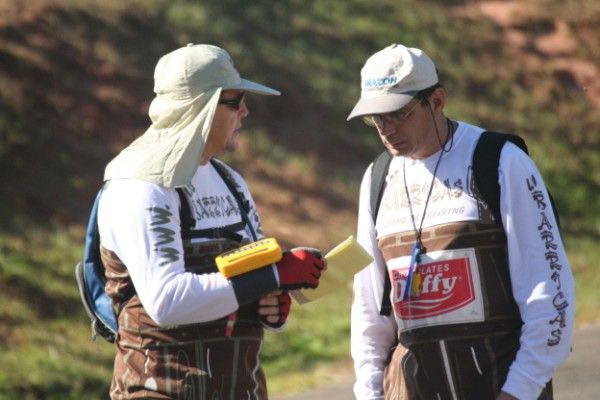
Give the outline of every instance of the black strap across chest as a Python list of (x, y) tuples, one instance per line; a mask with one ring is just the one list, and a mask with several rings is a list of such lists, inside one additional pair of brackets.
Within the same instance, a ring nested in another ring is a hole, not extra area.
[[(478, 191), (490, 209), (497, 223), (502, 224), (500, 208), (500, 190), (498, 170), (501, 152), (505, 143), (509, 141), (528, 154), (528, 149), (524, 140), (517, 135), (490, 131), (482, 133), (476, 145), (472, 160), (473, 178)], [(384, 151), (376, 157), (373, 163), (371, 174), (370, 203), (372, 220), (375, 225), (386, 183), (386, 178), (392, 158), (390, 152)], [(385, 272), (384, 285), (384, 292), (382, 298), (380, 315), (390, 315), (391, 311), (390, 293), (391, 287), (389, 275)], [(560, 222), (553, 196), (548, 192), (550, 201), (557, 223), (560, 228)]]
[(242, 222), (228, 227), (222, 227), (194, 230), (195, 222), (188, 199), (183, 188), (176, 188), (181, 204), (180, 210), (181, 232), (183, 238), (195, 237), (216, 238), (226, 238), (241, 242), (242, 236), (236, 232), (247, 225), (255, 242), (258, 238), (256, 232), (249, 219), (248, 215), (250, 211), (250, 202), (246, 200), (236, 187), (232, 176), (218, 160), (211, 159), (210, 162), (217, 172), (235, 199), (240, 211)]

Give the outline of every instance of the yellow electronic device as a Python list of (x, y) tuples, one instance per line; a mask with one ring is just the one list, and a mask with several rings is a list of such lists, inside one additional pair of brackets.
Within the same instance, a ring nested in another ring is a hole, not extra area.
[(282, 259), (282, 251), (275, 238), (266, 238), (248, 244), (236, 249), (224, 253), (217, 256), (215, 260), (218, 269), (225, 277), (229, 278), (269, 265)]

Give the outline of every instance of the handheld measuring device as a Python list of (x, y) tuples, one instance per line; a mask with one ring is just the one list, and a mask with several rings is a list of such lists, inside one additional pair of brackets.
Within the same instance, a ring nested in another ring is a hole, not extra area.
[(216, 264), (218, 269), (225, 277), (229, 278), (269, 265), (282, 259), (282, 250), (275, 238), (266, 238), (248, 244), (236, 249), (218, 255), (215, 259)]

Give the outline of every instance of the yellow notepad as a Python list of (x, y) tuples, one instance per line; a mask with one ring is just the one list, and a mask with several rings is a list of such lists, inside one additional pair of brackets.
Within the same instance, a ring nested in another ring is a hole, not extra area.
[(372, 258), (356, 240), (352, 235), (331, 250), (325, 257), (327, 264), (327, 270), (323, 272), (317, 289), (294, 290), (289, 293), (300, 305), (317, 299), (344, 287), (353, 279), (354, 274), (372, 262)]

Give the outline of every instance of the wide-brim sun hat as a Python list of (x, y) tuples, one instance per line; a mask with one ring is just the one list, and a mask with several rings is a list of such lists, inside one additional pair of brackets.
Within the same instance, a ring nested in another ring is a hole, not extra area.
[(216, 46), (204, 44), (189, 44), (161, 57), (156, 66), (154, 76), (154, 91), (156, 95), (150, 106), (149, 113), (152, 123), (145, 133), (133, 142), (113, 159), (106, 167), (104, 179), (139, 179), (171, 188), (185, 185), (190, 181), (198, 166), (210, 129), (222, 90), (240, 90), (263, 95), (280, 95), (279, 91), (258, 83), (240, 77), (229, 54), (223, 49)]
[(361, 96), (346, 120), (361, 116), (393, 112), (407, 105), (417, 93), (434, 85), (439, 82), (435, 64), (421, 49), (411, 48), (398, 44), (392, 44), (369, 57), (361, 70)]
[(178, 49), (162, 57), (157, 64), (154, 77), (155, 81), (154, 90), (157, 95), (166, 95), (172, 98), (183, 99), (190, 99), (213, 88), (220, 88), (224, 90), (235, 89), (266, 95), (280, 95), (279, 91), (266, 86), (246, 79), (242, 79), (237, 71), (229, 54), (223, 49), (217, 46), (202, 44), (189, 44), (186, 46)]

